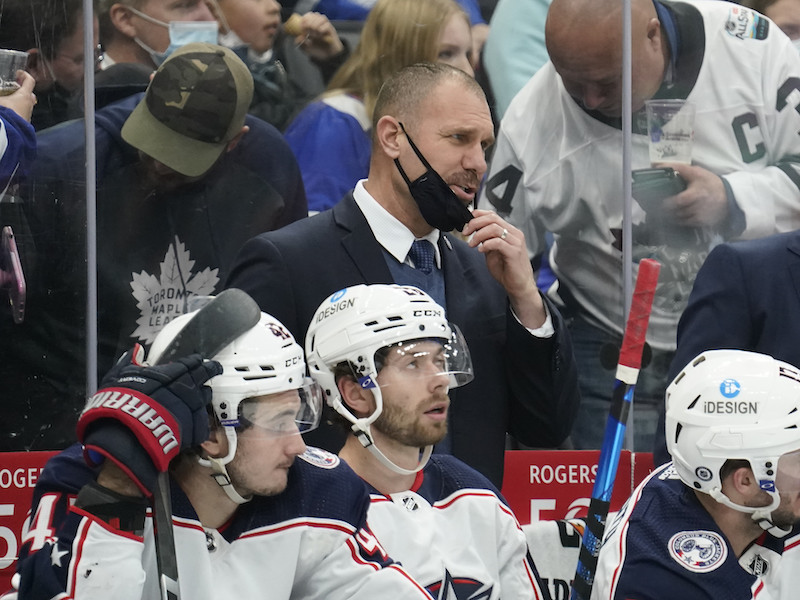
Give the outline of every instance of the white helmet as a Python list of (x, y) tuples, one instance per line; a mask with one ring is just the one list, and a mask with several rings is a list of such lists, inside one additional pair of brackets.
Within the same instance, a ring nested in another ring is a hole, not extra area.
[[(719, 502), (737, 510), (748, 513), (765, 528), (772, 528), (771, 514), (779, 505), (780, 499), (776, 484), (779, 460), (783, 455), (800, 450), (800, 373), (795, 367), (766, 355), (739, 350), (712, 350), (700, 354), (672, 381), (666, 392), (666, 441), (676, 472), (686, 485), (710, 495)], [(728, 459), (740, 459), (748, 461), (761, 489), (771, 495), (772, 503), (764, 507), (749, 507), (733, 503), (722, 491), (720, 468)]]
[[(471, 359), (464, 339), (457, 327), (446, 320), (444, 309), (425, 292), (415, 287), (383, 284), (353, 286), (337, 291), (322, 302), (318, 309), (306, 335), (306, 355), (311, 376), (321, 385), (328, 404), (352, 424), (352, 430), (364, 446), (368, 448), (389, 468), (404, 475), (423, 469), (432, 449), (431, 445), (424, 448), (420, 462), (416, 468), (409, 471), (389, 461), (373, 443), (370, 426), (380, 415), (383, 409), (383, 401), (377, 378), (380, 365), (376, 363), (376, 352), (394, 345), (415, 340), (441, 340), (445, 352), (446, 372), (450, 379), (449, 388), (460, 387), (473, 379)], [(361, 386), (372, 390), (376, 405), (375, 411), (367, 417), (357, 418), (342, 400), (337, 385), (334, 370), (340, 363), (348, 363)]]
[[(295, 434), (310, 431), (318, 426), (321, 413), (322, 393), (318, 385), (306, 375), (306, 368), (302, 349), (284, 326), (269, 314), (262, 312), (258, 323), (226, 346), (212, 358), (222, 364), (223, 372), (207, 381), (212, 390), (212, 406), (229, 442), (227, 456), (220, 458), (200, 459), (201, 464), (214, 468), (216, 480), (235, 501), (242, 502), (250, 499), (241, 497), (230, 483), (225, 467), (234, 457), (237, 446), (237, 427), (250, 425), (249, 411), (254, 405), (243, 401), (261, 396), (297, 389), (301, 403), (293, 421), (296, 427), (286, 428), (272, 430), (273, 434)], [(176, 336), (194, 316), (194, 312), (174, 318), (160, 331), (153, 343), (147, 359), (153, 365)]]

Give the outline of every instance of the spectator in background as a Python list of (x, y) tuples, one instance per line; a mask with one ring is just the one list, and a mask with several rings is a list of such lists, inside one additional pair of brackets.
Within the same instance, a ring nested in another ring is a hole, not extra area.
[[(252, 98), (253, 83), (248, 69), (232, 51), (213, 44), (189, 44), (175, 51), (156, 72), (146, 93), (111, 104), (96, 113), (97, 190), (98, 370), (103, 374), (132, 342), (148, 346), (165, 323), (188, 310), (191, 297), (219, 291), (237, 251), (252, 236), (290, 223), (308, 214), (297, 164), (275, 128), (246, 114)], [(34, 244), (27, 257), (38, 265), (30, 270), (28, 315), (23, 325), (0, 333), (0, 395), (19, 419), (3, 421), (0, 432), (0, 450), (65, 448), (86, 394), (86, 210), (84, 122), (76, 121), (38, 135), (38, 154), (30, 181), (21, 190)]]
[[(473, 202), (486, 167), (484, 152), (495, 136), (483, 89), (466, 72), (448, 65), (427, 63), (408, 66), (388, 77), (374, 103), (372, 152), (368, 177), (332, 209), (248, 241), (234, 261), (226, 286), (246, 290), (264, 310), (276, 316), (298, 339), (303, 338), (322, 299), (340, 289), (361, 283), (397, 283), (422, 288), (447, 310), (447, 319), (459, 326), (469, 346), (477, 377), (470, 385), (453, 391), (449, 422), (451, 434), (437, 448), (466, 462), (501, 488), (507, 431), (527, 446), (550, 447), (561, 444), (571, 428), (579, 399), (570, 338), (558, 310), (538, 292), (522, 234), (491, 211), (466, 209)], [(326, 423), (309, 442), (337, 452), (345, 436)], [(446, 232), (461, 230), (469, 243)]]
[(285, 136), (299, 163), (311, 212), (318, 212), (334, 206), (369, 170), (371, 123), (375, 100), (382, 84), (389, 76), (401, 68), (418, 62), (437, 61), (457, 67), (472, 75), (470, 32), (466, 15), (453, 0), (379, 0), (367, 19), (357, 47), (331, 81), (323, 97), (307, 106), (290, 125)]
[[(159, 66), (174, 48), (193, 41), (213, 43), (217, 42), (216, 20), (205, 0), (184, 0), (178, 3), (167, 0), (99, 0), (99, 29), (104, 58), (99, 65), (104, 71), (116, 63), (136, 63), (144, 65), (151, 70)], [(198, 26), (174, 25), (175, 22), (191, 22), (202, 23)]]
[(109, 103), (145, 91), (152, 73), (174, 49), (191, 42), (218, 43), (218, 26), (206, 0), (184, 0), (178, 3), (167, 0), (99, 0), (99, 31), (103, 53), (99, 71), (95, 74), (95, 87), (96, 107), (101, 108)]
[(800, 53), (800, 0), (748, 0), (741, 3), (756, 10), (770, 18), (793, 42)]
[[(637, 204), (632, 207), (632, 262), (644, 257), (656, 258), (662, 265), (647, 336), (652, 358), (639, 374), (633, 424), (635, 450), (651, 450), (675, 348), (676, 328), (698, 269), (713, 245), (725, 239), (752, 238), (800, 228), (800, 114), (797, 110), (800, 60), (787, 38), (758, 13), (734, 3), (632, 0), (632, 169), (650, 167), (644, 102), (651, 98), (686, 99), (696, 105), (692, 164), (664, 163), (677, 170), (688, 186), (683, 192), (659, 200), (646, 211)], [(571, 439), (578, 448), (600, 448), (610, 404), (616, 361), (623, 330), (623, 222), (622, 121), (622, 5), (615, 0), (552, 0), (544, 32), (550, 60), (517, 94), (503, 118), (482, 198), (525, 233), (532, 257), (545, 251), (547, 232), (555, 236), (550, 261), (559, 283), (548, 292), (566, 307), (574, 344), (583, 401)]]
[[(29, 53), (27, 71), (36, 79), (34, 89), (38, 101), (29, 120), (37, 131), (51, 126), (76, 116), (72, 101), (82, 88), (84, 73), (84, 36), (82, 0), (5, 0), (0, 7), (0, 37), (3, 47)], [(96, 18), (92, 34), (95, 47), (99, 42)], [(94, 56), (88, 57), (93, 63), (100, 57), (99, 48)]]
[[(16, 195), (19, 180), (27, 176), (36, 155), (36, 133), (29, 121), (36, 102), (36, 97), (33, 91), (35, 82), (31, 74), (18, 69), (16, 82), (20, 87), (8, 95), (0, 96), (0, 229), (5, 235), (8, 226), (14, 236), (27, 234), (24, 221), (21, 217), (21, 203), (10, 197)], [(24, 314), (24, 303), (20, 308), (19, 286), (13, 292), (10, 288), (17, 282), (14, 264), (5, 249), (5, 240), (0, 240), (0, 255), (0, 332), (9, 327), (14, 327), (15, 311), (20, 311), (16, 315)], [(17, 244), (18, 251), (23, 244)], [(9, 292), (8, 300), (5, 292)]]
[[(14, 177), (27, 174), (35, 158), (36, 152), (36, 141), (35, 132), (30, 123), (32, 113), (37, 102), (37, 98), (34, 92), (35, 81), (31, 75), (25, 71), (17, 71), (17, 80), (20, 88), (8, 95), (0, 97), (0, 189), (5, 193), (7, 187)], [(0, 227), (7, 224), (0, 219)]]
[[(332, 20), (343, 20), (364, 21), (378, 0), (302, 0), (296, 1), (282, 0), (281, 3), (287, 11), (291, 10), (302, 13), (309, 10), (317, 11), (325, 15)], [(484, 12), (491, 12), (489, 5), (484, 11), (484, 4), (493, 5), (495, 0), (485, 0), (481, 3), (477, 0), (457, 0), (469, 17), (473, 40), (473, 58), (476, 63), (479, 59), (482, 48), (489, 31), (487, 23), (488, 18)]]
[(483, 49), (482, 68), (488, 80), (494, 101), (493, 114), (496, 123), (499, 123), (513, 98), (542, 65), (548, 62), (549, 58), (545, 45), (544, 28), (547, 13), (551, 0), (499, 0), (493, 14), (487, 39)]
[(349, 54), (327, 17), (318, 13), (308, 13), (293, 18), (290, 31), (281, 26), (280, 6), (276, 0), (215, 0), (221, 31), (220, 43), (234, 51), (248, 66), (254, 79), (254, 96), (249, 112), (283, 130), (291, 118), (310, 101), (323, 92), (327, 83)]

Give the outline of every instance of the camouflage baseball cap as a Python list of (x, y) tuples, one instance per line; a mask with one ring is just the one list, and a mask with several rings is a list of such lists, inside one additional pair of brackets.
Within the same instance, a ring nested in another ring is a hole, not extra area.
[(232, 51), (221, 46), (205, 43), (190, 43), (173, 52), (154, 74), (144, 97), (125, 122), (121, 131), (123, 139), (131, 145), (177, 172), (191, 177), (202, 175), (214, 164), (229, 143), (241, 131), (253, 94), (253, 80), (248, 68)]

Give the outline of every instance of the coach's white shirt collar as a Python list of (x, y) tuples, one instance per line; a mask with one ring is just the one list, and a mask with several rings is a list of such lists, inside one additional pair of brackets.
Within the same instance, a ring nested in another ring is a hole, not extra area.
[[(412, 232), (402, 223), (382, 207), (366, 190), (363, 184), (365, 180), (360, 180), (353, 191), (354, 200), (366, 219), (378, 243), (400, 262), (410, 264), (407, 257), (412, 244), (416, 239)], [(441, 269), (441, 256), (438, 244), (440, 231), (434, 228), (430, 233), (420, 239), (426, 239), (432, 243), (435, 251), (436, 267)]]
[[(360, 180), (353, 191), (353, 196), (357, 205), (364, 215), (377, 241), (400, 262), (411, 265), (407, 258), (408, 253), (415, 238), (408, 228), (384, 209), (366, 190), (363, 184), (364, 180)], [(554, 333), (554, 328), (549, 309), (545, 303), (546, 320), (542, 326), (537, 329), (526, 328), (529, 333), (540, 338), (550, 338)], [(434, 230), (423, 238), (431, 242), (434, 247), (437, 267), (441, 269), (441, 256), (438, 241), (440, 234), (438, 228)], [(512, 313), (519, 323), (519, 319), (514, 313), (512, 308)], [(444, 242), (450, 245), (446, 237)]]

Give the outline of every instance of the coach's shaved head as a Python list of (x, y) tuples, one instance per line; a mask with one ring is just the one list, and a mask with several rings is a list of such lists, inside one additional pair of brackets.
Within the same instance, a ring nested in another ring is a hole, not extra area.
[[(383, 115), (391, 115), (401, 121), (410, 122), (414, 121), (414, 116), (420, 112), (420, 107), (431, 94), (432, 90), (446, 81), (451, 81), (463, 84), (464, 90), (485, 99), (485, 95), (482, 89), (475, 79), (463, 71), (448, 65), (440, 63), (417, 63), (400, 70), (383, 84), (377, 98), (373, 115), (372, 130), (375, 131), (377, 123)], [(408, 90), (414, 90), (413, 94)]]

